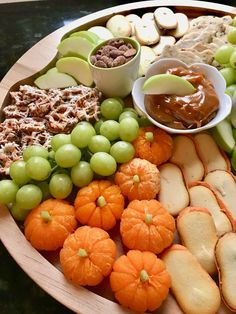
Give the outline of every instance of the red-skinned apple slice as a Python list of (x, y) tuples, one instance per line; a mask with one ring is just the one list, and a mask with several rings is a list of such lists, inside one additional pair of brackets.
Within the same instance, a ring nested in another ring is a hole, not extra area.
[(174, 144), (172, 157), (171, 157), (170, 161), (180, 167), (182, 171), (186, 184), (188, 184), (195, 181), (199, 181), (203, 178), (204, 172), (204, 167), (197, 153), (194, 142), (191, 136), (179, 135), (179, 136), (175, 136), (173, 140)]
[(218, 169), (226, 170), (230, 170), (230, 163), (228, 159), (224, 153), (219, 148), (210, 134), (203, 132), (204, 133), (199, 133), (194, 136), (194, 140), (196, 144), (196, 146), (197, 152), (200, 158), (201, 159), (205, 169), (205, 174), (209, 173), (211, 171)]
[[(160, 175), (160, 191), (158, 197), (160, 202), (161, 202), (171, 215), (175, 216), (184, 208), (188, 206), (189, 202), (189, 196), (184, 180), (182, 173), (180, 169), (176, 164), (166, 163), (159, 167)], [(178, 191), (178, 193), (175, 192)]]
[(208, 173), (205, 178), (204, 181), (211, 185), (214, 189), (217, 195), (225, 205), (226, 213), (229, 218), (233, 223), (234, 230), (235, 230), (236, 224), (236, 183), (234, 175), (231, 172), (222, 170), (216, 170)]
[(216, 241), (217, 243), (218, 238), (215, 225), (211, 215), (209, 211), (205, 208), (201, 207), (187, 207), (181, 211), (177, 219), (177, 228), (183, 245), (188, 248), (191, 253), (195, 256), (201, 265), (210, 275), (214, 275), (217, 271), (216, 268), (214, 252)]
[(215, 250), (215, 254), (216, 262), (218, 270), (220, 287), (222, 295), (223, 300), (226, 305), (231, 311), (236, 312), (236, 253), (236, 233), (230, 232), (220, 237), (216, 245)]
[(210, 314), (217, 313), (221, 301), (219, 289), (214, 281), (210, 276), (202, 267), (196, 258), (188, 249), (181, 245), (176, 244), (173, 245), (162, 254), (162, 259), (165, 263), (168, 271), (171, 277), (172, 282), (171, 289), (178, 303), (184, 312), (190, 314)]
[(190, 206), (204, 207), (208, 209), (212, 216), (217, 231), (218, 237), (225, 233), (233, 230), (233, 221), (230, 220), (227, 215), (227, 210), (225, 205), (219, 197), (211, 185), (205, 182), (194, 182), (189, 186)]

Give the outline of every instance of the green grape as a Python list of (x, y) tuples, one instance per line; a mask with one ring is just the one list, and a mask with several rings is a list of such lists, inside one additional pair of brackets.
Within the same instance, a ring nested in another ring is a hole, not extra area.
[(42, 193), (42, 200), (45, 200), (50, 198), (51, 197), (49, 189), (49, 185), (48, 182), (45, 181), (37, 183), (37, 186), (41, 189)]
[(138, 115), (135, 111), (125, 110), (127, 111), (123, 111), (119, 117), (119, 122), (121, 122), (124, 118), (128, 118), (130, 117), (135, 119), (138, 120)]
[(28, 159), (28, 161), (26, 163), (26, 173), (31, 179), (39, 181), (43, 181), (47, 179), (50, 176), (51, 172), (51, 166), (48, 160), (45, 159), (41, 157), (35, 156)]
[(139, 127), (142, 127), (153, 126), (152, 122), (146, 117), (144, 116), (142, 116), (138, 118)]
[(72, 130), (71, 137), (72, 144), (80, 148), (83, 148), (87, 146), (92, 136), (96, 135), (95, 129), (93, 127), (90, 123), (86, 122), (81, 122), (83, 123), (80, 123)]
[(36, 156), (41, 157), (47, 159), (48, 157), (48, 151), (45, 147), (37, 145), (33, 145), (25, 148), (23, 152), (23, 157), (24, 161), (26, 161), (30, 158)]
[(92, 181), (93, 177), (93, 172), (89, 163), (85, 161), (80, 161), (76, 166), (72, 167), (71, 172), (71, 178), (74, 185), (78, 187), (83, 187), (87, 185)]
[(119, 138), (119, 131), (120, 125), (117, 121), (111, 120), (106, 120), (101, 126), (100, 130), (100, 134), (104, 136), (110, 141), (111, 141), (115, 140)]
[(124, 163), (129, 161), (133, 158), (135, 154), (135, 150), (132, 144), (128, 142), (123, 141), (119, 141), (112, 145), (110, 152), (110, 155), (119, 163)]
[(233, 69), (229, 67), (228, 68), (224, 68), (219, 71), (223, 76), (226, 82), (226, 86), (232, 85), (234, 83), (234, 79), (235, 73), (234, 69)]
[(234, 47), (226, 44), (227, 45), (222, 45), (222, 46), (218, 48), (214, 56), (215, 60), (219, 63), (221, 64), (225, 64), (229, 63), (230, 57), (231, 55), (234, 51)]
[(72, 167), (78, 163), (80, 161), (81, 157), (81, 152), (79, 148), (72, 144), (66, 144), (60, 147), (59, 147), (55, 154), (55, 158), (56, 162), (60, 167), (64, 168), (68, 168)]
[(235, 15), (233, 21), (232, 25), (235, 27), (236, 27), (236, 17)]
[(82, 156), (81, 159), (82, 160), (89, 162), (91, 158), (93, 155), (93, 153), (87, 148), (83, 148), (85, 149), (81, 149)]
[(233, 53), (231, 55), (230, 60), (230, 64), (233, 69), (236, 69), (236, 48)]
[(136, 113), (134, 114), (138, 114), (136, 110), (132, 107), (126, 107), (122, 110), (125, 112), (126, 111), (130, 111)]
[(51, 146), (54, 152), (56, 152), (58, 148), (66, 144), (70, 144), (71, 142), (71, 136), (68, 134), (57, 134), (53, 136), (51, 140)]
[(50, 181), (49, 184), (49, 190), (51, 195), (55, 198), (60, 199), (64, 199), (69, 196), (72, 190), (73, 186), (71, 179), (67, 174), (56, 174), (52, 176)]
[(225, 93), (232, 97), (233, 97), (234, 94), (236, 90), (236, 84), (231, 84), (233, 85), (230, 85), (226, 88)]
[(19, 186), (21, 186), (29, 182), (30, 181), (30, 177), (27, 175), (26, 170), (26, 165), (25, 161), (21, 160), (16, 160), (18, 161), (13, 162), (10, 167), (10, 173), (9, 173), (12, 180)]
[(11, 180), (4, 179), (6, 180), (0, 180), (0, 203), (2, 204), (6, 204), (13, 203), (15, 200), (17, 192), (19, 188), (16, 183)]
[(55, 158), (55, 151), (51, 150), (49, 153), (48, 158), (54, 160)]
[(11, 213), (14, 219), (18, 221), (24, 221), (26, 217), (29, 213), (31, 211), (24, 209), (20, 208), (18, 204), (13, 204), (13, 205), (10, 210)]
[(102, 152), (96, 152), (92, 157), (90, 161), (90, 165), (93, 171), (102, 176), (109, 176), (116, 172), (117, 165), (115, 159), (110, 155), (108, 153)]
[(227, 35), (227, 38), (228, 42), (234, 45), (236, 44), (236, 28), (231, 28), (233, 29), (230, 29)]
[(112, 97), (115, 99), (120, 102), (120, 103), (122, 106), (123, 109), (125, 105), (125, 104), (124, 100), (120, 97)]
[(21, 187), (16, 194), (16, 203), (20, 208), (25, 209), (31, 209), (39, 205), (42, 200), (42, 193), (41, 189), (37, 186), (33, 184), (28, 184)]
[(91, 138), (91, 139), (88, 146), (89, 150), (93, 153), (100, 152), (105, 152), (109, 153), (111, 145), (108, 139), (105, 137), (101, 135), (96, 135)]
[(103, 123), (105, 120), (101, 118), (100, 120), (96, 121), (94, 125), (94, 130), (95, 128), (96, 134), (98, 134), (99, 136), (100, 132), (100, 128)]
[(101, 112), (103, 117), (110, 120), (118, 120), (118, 119), (120, 115), (123, 110), (123, 107), (121, 103), (118, 99), (114, 98), (106, 98), (101, 104)]
[(123, 141), (127, 141), (130, 142), (134, 140), (138, 137), (139, 131), (139, 125), (137, 121), (133, 118), (129, 117), (131, 118), (125, 118), (121, 120), (120, 125), (120, 137)]

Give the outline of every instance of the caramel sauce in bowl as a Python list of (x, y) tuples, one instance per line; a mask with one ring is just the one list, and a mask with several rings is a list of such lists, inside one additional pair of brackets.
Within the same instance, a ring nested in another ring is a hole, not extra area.
[[(170, 133), (196, 133), (211, 128), (228, 116), (231, 110), (232, 104), (231, 98), (225, 94), (226, 83), (219, 71), (214, 67), (206, 64), (198, 63), (188, 66), (184, 63), (176, 59), (169, 59), (165, 58), (156, 62), (150, 67), (145, 76), (135, 81), (132, 91), (132, 95), (135, 108), (141, 113), (149, 118), (152, 123)], [(196, 92), (190, 95), (181, 96), (173, 95), (144, 95), (142, 91), (142, 87), (146, 79), (154, 75), (164, 73), (181, 76), (190, 82), (196, 88)]]

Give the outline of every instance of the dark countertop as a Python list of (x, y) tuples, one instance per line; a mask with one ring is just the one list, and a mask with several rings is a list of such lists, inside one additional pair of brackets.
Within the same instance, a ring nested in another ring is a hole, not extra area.
[[(82, 0), (54, 0), (50, 1), (37, 1), (21, 3), (0, 4), (0, 80), (21, 55), (42, 38), (58, 28), (73, 20), (99, 10), (121, 4), (136, 1), (108, 0), (92, 0), (88, 1)], [(7, 314), (68, 314), (73, 312), (71, 312), (49, 296), (42, 290), (25, 274), (11, 257), (0, 241), (0, 314)], [(236, 0), (224, 1), (224, 4), (232, 5), (236, 5)], [(222, 2), (219, 0), (214, 2)]]

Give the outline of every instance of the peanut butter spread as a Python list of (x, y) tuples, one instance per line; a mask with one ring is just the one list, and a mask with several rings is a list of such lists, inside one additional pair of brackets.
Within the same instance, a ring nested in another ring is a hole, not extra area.
[(189, 129), (201, 127), (206, 124), (215, 117), (216, 114), (219, 107), (219, 100), (212, 84), (204, 75), (203, 73), (199, 72), (197, 68), (191, 70), (180, 67), (168, 69), (166, 73), (183, 77), (187, 80), (196, 88), (196, 92), (192, 94), (184, 96), (170, 95), (163, 94), (159, 95), (145, 95), (145, 106), (148, 113), (155, 120), (169, 127), (180, 129)]

